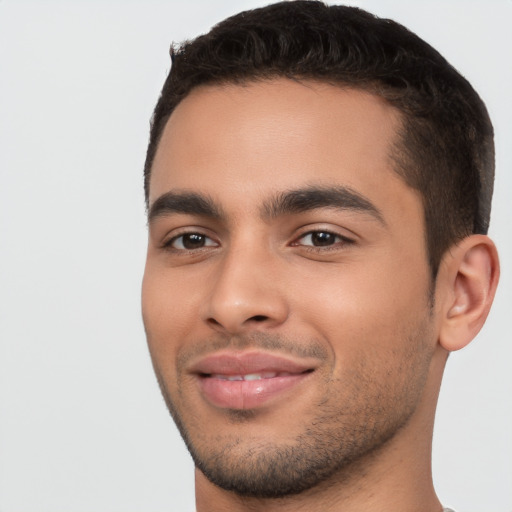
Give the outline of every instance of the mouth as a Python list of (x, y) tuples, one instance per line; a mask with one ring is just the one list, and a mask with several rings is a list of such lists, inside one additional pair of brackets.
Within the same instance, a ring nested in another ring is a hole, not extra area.
[[(279, 377), (290, 377), (296, 374), (285, 372), (263, 372), (261, 373), (254, 373), (242, 375), (230, 375), (214, 374), (210, 375), (206, 374), (202, 375), (202, 377), (207, 378), (212, 378), (221, 380), (236, 381), (253, 381), (265, 379), (271, 379)], [(314, 370), (310, 369), (300, 373), (308, 373)]]
[(272, 354), (251, 352), (253, 353), (220, 353), (208, 356), (192, 367), (191, 373), (196, 376), (202, 397), (210, 404), (218, 408), (236, 410), (247, 410), (257, 408), (289, 395), (290, 391), (311, 375), (314, 371), (319, 361), (303, 359), (296, 360)]

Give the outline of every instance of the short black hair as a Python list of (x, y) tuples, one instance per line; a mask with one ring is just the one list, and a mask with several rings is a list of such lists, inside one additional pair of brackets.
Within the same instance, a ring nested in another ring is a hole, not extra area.
[(391, 20), (379, 18), (359, 8), (344, 6), (329, 6), (315, 0), (298, 0), (281, 2), (235, 15), (216, 25), (206, 34), (171, 48), (172, 65), (153, 114), (144, 172), (145, 194), (148, 202), (152, 163), (165, 125), (176, 106), (198, 85), (238, 84), (281, 77), (297, 80), (311, 80), (366, 90), (383, 98), (402, 114), (402, 125), (397, 142), (391, 153), (395, 169), (408, 185), (420, 192), (423, 200), (426, 228), (426, 240), (431, 271), (435, 279), (442, 256), (450, 246), (472, 233), (486, 234), (488, 229), (494, 178), (494, 153), (493, 128), (484, 103), (469, 83), (434, 48), (403, 26)]

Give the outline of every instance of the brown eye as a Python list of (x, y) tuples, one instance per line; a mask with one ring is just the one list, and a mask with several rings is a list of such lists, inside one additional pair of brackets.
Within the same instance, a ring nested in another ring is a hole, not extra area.
[(354, 241), (348, 238), (331, 232), (318, 230), (319, 231), (312, 231), (300, 237), (294, 245), (299, 245), (309, 247), (316, 247), (320, 248), (324, 247), (349, 245), (354, 243)]
[(341, 237), (329, 232), (319, 231), (315, 231), (307, 234), (301, 238), (302, 245), (306, 245), (320, 247), (329, 246), (334, 244), (341, 240)]
[(181, 250), (194, 250), (217, 245), (212, 239), (200, 233), (187, 233), (173, 238), (168, 245), (174, 249)]
[(336, 235), (328, 232), (324, 232), (318, 231), (320, 232), (315, 232), (310, 234), (311, 240), (312, 245), (317, 246), (328, 246), (334, 244), (336, 241)]

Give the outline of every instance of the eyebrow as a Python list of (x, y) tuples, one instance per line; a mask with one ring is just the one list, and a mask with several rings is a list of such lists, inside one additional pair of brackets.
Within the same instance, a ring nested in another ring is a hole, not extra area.
[(310, 187), (284, 192), (264, 204), (263, 213), (264, 217), (273, 218), (287, 214), (302, 213), (316, 209), (327, 208), (356, 211), (368, 214), (372, 216), (382, 224), (386, 225), (384, 218), (381, 212), (371, 201), (349, 187), (340, 186)]
[(222, 212), (220, 207), (210, 198), (204, 195), (192, 192), (167, 192), (156, 199), (149, 209), (148, 214), (148, 223), (159, 217), (176, 213), (196, 215), (200, 215), (217, 219), (222, 217)]
[[(326, 187), (309, 187), (292, 190), (280, 193), (264, 203), (261, 212), (261, 217), (272, 219), (285, 215), (303, 213), (317, 209), (327, 208), (360, 212), (369, 214), (382, 224), (386, 225), (381, 212), (371, 201), (349, 187), (339, 186), (330, 186)], [(199, 215), (216, 219), (220, 219), (224, 217), (222, 209), (212, 198), (195, 192), (167, 192), (156, 199), (149, 209), (148, 216), (148, 223), (159, 217), (176, 213), (195, 215)]]

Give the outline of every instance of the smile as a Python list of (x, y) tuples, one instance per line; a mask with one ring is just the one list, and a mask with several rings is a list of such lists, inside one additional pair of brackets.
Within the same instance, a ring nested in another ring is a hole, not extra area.
[(269, 379), (277, 377), (288, 376), (294, 375), (292, 373), (282, 372), (266, 372), (262, 373), (255, 373), (243, 375), (228, 375), (214, 374), (209, 377), (222, 380), (235, 381), (252, 381), (264, 379)]
[(227, 409), (245, 410), (254, 409), (286, 397), (293, 389), (310, 376), (318, 365), (318, 361), (304, 360), (295, 360), (267, 353), (222, 353), (208, 356), (193, 366), (191, 371), (196, 377), (201, 395), (206, 402), (218, 408)]

